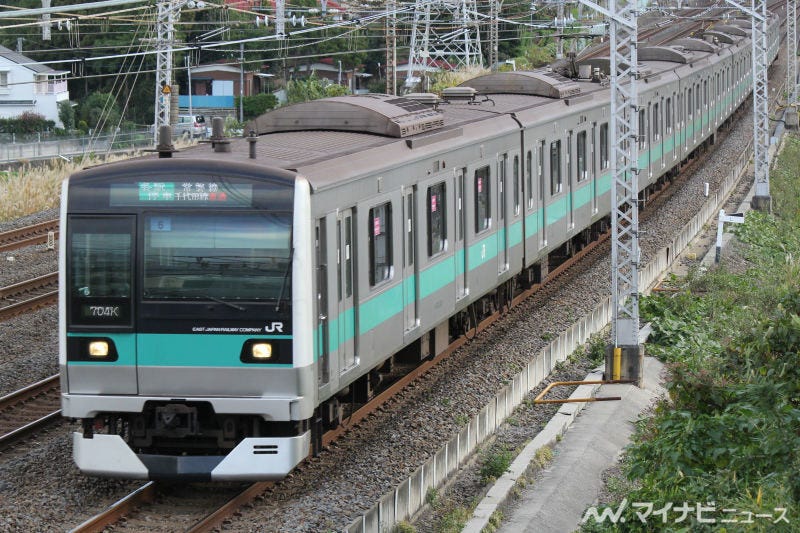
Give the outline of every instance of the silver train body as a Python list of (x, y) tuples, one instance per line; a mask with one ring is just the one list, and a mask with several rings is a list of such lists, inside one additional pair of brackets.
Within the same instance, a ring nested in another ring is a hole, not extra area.
[[(253, 121), (254, 139), (219, 140), (163, 157), (149, 157), (97, 167), (74, 174), (63, 186), (60, 253), (60, 361), (63, 415), (84, 422), (72, 438), (75, 463), (86, 474), (117, 477), (231, 480), (281, 478), (309, 453), (322, 431), (339, 421), (342, 398), (364, 399), (393, 360), (433, 357), (484, 313), (510, 297), (515, 287), (542, 281), (551, 265), (593, 239), (608, 224), (610, 205), (609, 89), (601, 79), (569, 79), (547, 71), (498, 73), (471, 80), (457, 97), (434, 105), (419, 99), (381, 95), (339, 97), (278, 109)], [(710, 39), (683, 39), (672, 46), (641, 48), (639, 183), (643, 198), (666, 180), (701, 146), (708, 143), (751, 92), (751, 50), (747, 25), (730, 20), (709, 32)], [(608, 59), (593, 61), (579, 71), (607, 73)], [(778, 54), (778, 21), (772, 19), (771, 58)]]

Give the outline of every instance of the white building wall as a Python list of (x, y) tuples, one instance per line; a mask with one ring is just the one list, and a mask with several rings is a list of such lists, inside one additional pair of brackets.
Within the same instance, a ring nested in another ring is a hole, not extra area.
[(0, 118), (15, 118), (27, 111), (35, 112), (56, 123), (56, 127), (64, 127), (58, 117), (58, 102), (69, 99), (66, 81), (53, 81), (36, 83), (36, 73), (28, 68), (0, 56), (0, 72), (6, 72), (8, 82), (5, 87), (0, 87)]

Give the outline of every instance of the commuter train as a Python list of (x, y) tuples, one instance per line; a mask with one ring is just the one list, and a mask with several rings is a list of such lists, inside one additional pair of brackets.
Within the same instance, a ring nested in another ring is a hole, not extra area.
[[(72, 438), (74, 460), (81, 471), (93, 475), (142, 479), (261, 480), (282, 478), (319, 445), (323, 431), (340, 423), (345, 401), (364, 401), (393, 362), (433, 358), (488, 311), (506, 302), (517, 288), (543, 281), (550, 268), (608, 228), (612, 185), (610, 162), (608, 58), (577, 62), (573, 79), (551, 69), (487, 74), (443, 94), (395, 96), (372, 94), (330, 98), (276, 109), (247, 125), (248, 138), (225, 139), (215, 134), (208, 143), (181, 151), (164, 148), (157, 154), (79, 171), (64, 183), (61, 213), (59, 354), (63, 415), (83, 422)], [(698, 38), (680, 38), (665, 46), (639, 48), (639, 185), (643, 201), (714, 135), (751, 93), (749, 22), (720, 20)], [(779, 53), (778, 19), (771, 18), (770, 59)]]

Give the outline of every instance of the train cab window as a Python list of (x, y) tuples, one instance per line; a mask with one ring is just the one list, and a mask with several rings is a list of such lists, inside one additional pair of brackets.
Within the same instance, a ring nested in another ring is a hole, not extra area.
[(533, 164), (532, 151), (528, 149), (526, 156), (526, 179), (527, 199), (528, 209), (532, 209), (533, 205)]
[(600, 155), (600, 165), (601, 169), (607, 169), (610, 165), (609, 142), (609, 127), (608, 122), (600, 125), (599, 133)]
[(374, 286), (392, 278), (392, 261), (391, 204), (388, 202), (370, 209), (368, 214), (369, 254), (370, 267), (369, 268), (370, 284)]
[(670, 134), (672, 131), (672, 98), (667, 98), (665, 102), (665, 122), (666, 134)]
[(520, 211), (520, 170), (519, 155), (515, 155), (513, 161), (513, 196), (514, 216), (519, 215)]
[(132, 247), (134, 231), (134, 217), (71, 217), (68, 224), (68, 275), (70, 322), (74, 325), (93, 325), (126, 326), (131, 325), (132, 279)]
[(475, 210), (475, 232), (479, 233), (488, 229), (491, 225), (490, 180), (490, 168), (487, 166), (476, 170), (474, 178)]
[(443, 182), (427, 188), (427, 213), (428, 235), (428, 256), (431, 257), (440, 253), (446, 250), (447, 239), (446, 214), (446, 184)]
[(291, 229), (292, 217), (290, 213), (217, 214), (213, 213), (155, 213), (144, 215), (144, 279), (143, 296), (145, 300), (254, 300), (291, 302)]
[(587, 142), (586, 144), (587, 135), (587, 131), (580, 131), (576, 136), (577, 180), (580, 181), (587, 178)]
[(550, 173), (551, 195), (554, 195), (561, 192), (563, 186), (561, 168), (561, 140), (557, 140), (550, 143)]

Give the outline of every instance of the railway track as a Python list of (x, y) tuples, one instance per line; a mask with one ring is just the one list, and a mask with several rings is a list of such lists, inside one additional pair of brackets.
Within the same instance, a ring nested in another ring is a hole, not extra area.
[(47, 221), (5, 232), (0, 233), (0, 252), (4, 252), (35, 245), (42, 244), (54, 243), (58, 237), (59, 219), (53, 219)]
[(0, 452), (3, 452), (28, 437), (38, 432), (55, 421), (61, 420), (59, 375), (55, 375), (0, 398)]
[(58, 272), (51, 273), (5, 287), (0, 288), (0, 321), (56, 303), (58, 299)]

